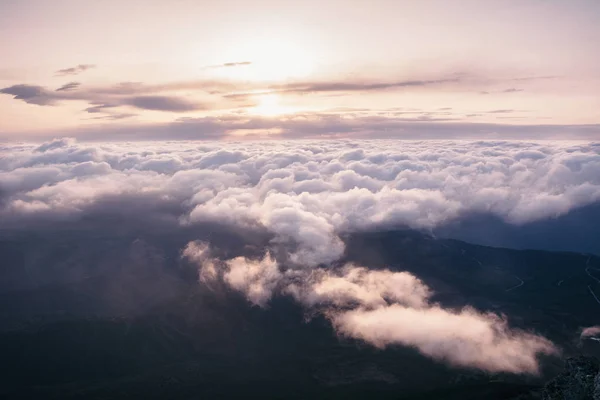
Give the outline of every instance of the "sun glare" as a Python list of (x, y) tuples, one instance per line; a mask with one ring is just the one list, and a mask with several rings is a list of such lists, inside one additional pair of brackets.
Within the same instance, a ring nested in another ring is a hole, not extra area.
[(280, 96), (276, 94), (266, 94), (258, 97), (258, 105), (248, 110), (252, 113), (268, 117), (271, 116), (276, 116), (293, 112), (293, 108), (282, 105)]
[(254, 81), (279, 81), (307, 76), (313, 71), (314, 61), (307, 51), (291, 42), (271, 38), (269, 39), (249, 41), (235, 46), (224, 58), (224, 62), (248, 62), (248, 64), (240, 65), (233, 67), (219, 69), (216, 73), (227, 78)]

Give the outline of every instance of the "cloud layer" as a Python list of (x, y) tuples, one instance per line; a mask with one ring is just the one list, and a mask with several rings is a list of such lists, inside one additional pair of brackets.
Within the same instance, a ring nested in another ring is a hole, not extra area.
[(351, 141), (324, 141), (212, 143), (187, 142), (131, 143), (79, 143), (71, 139), (58, 139), (41, 145), (7, 144), (0, 148), (0, 223), (9, 230), (62, 221), (77, 221), (91, 216), (116, 215), (161, 221), (173, 227), (220, 224), (248, 231), (267, 232), (271, 239), (268, 251), (262, 258), (216, 256), (209, 243), (190, 242), (182, 254), (199, 265), (200, 279), (208, 285), (223, 284), (244, 294), (252, 303), (265, 308), (273, 296), (291, 296), (309, 310), (325, 314), (339, 334), (359, 339), (380, 347), (399, 344), (416, 347), (422, 354), (460, 366), (475, 367), (490, 371), (537, 372), (537, 354), (551, 354), (557, 350), (543, 337), (510, 328), (504, 317), (472, 309), (450, 310), (431, 301), (431, 288), (407, 272), (369, 270), (368, 266), (337, 265), (345, 250), (342, 234), (398, 226), (429, 230), (470, 212), (490, 213), (514, 225), (556, 217), (600, 200), (600, 146), (590, 143)]
[(7, 145), (1, 149), (0, 184), (6, 201), (0, 215), (5, 222), (80, 217), (97, 209), (106, 199), (124, 197), (145, 198), (150, 207), (171, 206), (171, 218), (185, 224), (215, 222), (247, 227), (261, 226), (276, 235), (277, 242), (296, 246), (289, 256), (293, 263), (313, 266), (337, 260), (344, 251), (339, 233), (393, 226), (430, 229), (467, 213), (490, 213), (512, 224), (520, 224), (561, 215), (600, 200), (600, 148), (593, 144), (574, 144), (503, 142), (422, 142), (394, 141), (266, 143), (201, 144), (185, 142), (138, 145), (122, 143), (80, 144), (70, 139), (60, 139), (41, 145)]

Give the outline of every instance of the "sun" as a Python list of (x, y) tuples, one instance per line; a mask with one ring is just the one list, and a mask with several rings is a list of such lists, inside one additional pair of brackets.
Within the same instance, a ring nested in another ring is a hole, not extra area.
[(281, 99), (279, 95), (275, 94), (265, 94), (257, 97), (258, 105), (249, 109), (248, 111), (253, 114), (269, 117), (277, 116), (294, 112), (294, 108), (281, 104)]
[(290, 41), (274, 38), (268, 38), (244, 41), (238, 44), (223, 56), (223, 63), (241, 63), (227, 68), (221, 68), (215, 71), (218, 75), (231, 79), (251, 81), (280, 81), (288, 79), (295, 79), (304, 77), (312, 73), (315, 66), (309, 51)]

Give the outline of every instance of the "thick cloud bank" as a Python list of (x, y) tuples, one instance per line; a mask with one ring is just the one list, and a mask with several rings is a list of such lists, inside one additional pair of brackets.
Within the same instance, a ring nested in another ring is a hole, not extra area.
[(529, 333), (510, 329), (503, 317), (470, 309), (448, 310), (431, 301), (431, 288), (407, 272), (371, 271), (367, 266), (337, 265), (345, 250), (341, 235), (357, 231), (398, 226), (429, 230), (467, 213), (490, 213), (513, 225), (557, 217), (600, 200), (600, 145), (579, 143), (351, 141), (236, 143), (167, 142), (155, 143), (78, 143), (69, 139), (59, 139), (42, 145), (10, 144), (0, 147), (0, 224), (7, 229), (25, 229), (32, 226), (82, 220), (107, 215), (152, 221), (172, 227), (218, 224), (248, 231), (259, 230), (272, 238), (264, 258), (218, 257), (209, 243), (191, 241), (182, 253), (199, 265), (200, 279), (207, 284), (224, 284), (246, 295), (249, 301), (264, 308), (275, 295), (291, 296), (309, 310), (326, 314), (339, 334), (363, 340), (379, 347), (396, 344), (412, 346), (424, 354), (460, 366), (472, 366), (490, 371), (537, 372), (536, 355), (556, 351), (549, 341)]

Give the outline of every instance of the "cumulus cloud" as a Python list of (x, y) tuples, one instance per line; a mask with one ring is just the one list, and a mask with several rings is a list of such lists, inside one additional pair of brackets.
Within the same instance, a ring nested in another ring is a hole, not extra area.
[(543, 337), (510, 328), (506, 318), (473, 309), (446, 309), (432, 301), (432, 289), (416, 276), (402, 271), (372, 270), (368, 266), (340, 265), (345, 250), (343, 236), (353, 232), (398, 226), (429, 230), (467, 213), (490, 213), (513, 225), (556, 217), (600, 200), (600, 147), (594, 143), (423, 141), (285, 141), (221, 143), (201, 142), (107, 143), (80, 143), (71, 139), (60, 139), (40, 145), (10, 144), (0, 147), (0, 185), (3, 199), (0, 211), (0, 223), (7, 229), (59, 220), (76, 220), (101, 212), (167, 220), (175, 230), (220, 223), (241, 231), (265, 233), (267, 247), (260, 257), (242, 257), (220, 253), (204, 242), (191, 242), (182, 250), (185, 257), (198, 264), (200, 280), (212, 284), (222, 284), (244, 294), (252, 304), (265, 307), (274, 296), (291, 296), (307, 309), (327, 316), (338, 333), (384, 347), (390, 345), (412, 346), (428, 356), (460, 366), (470, 366), (490, 371), (537, 372), (536, 354), (552, 354), (556, 349)]
[[(68, 139), (60, 139), (40, 145), (7, 145), (3, 148), (0, 167), (4, 181), (25, 183), (31, 170), (56, 171), (56, 182), (43, 182), (33, 189), (57, 191), (60, 183), (75, 178), (68, 195), (77, 201), (77, 185), (93, 185), (99, 181), (111, 182), (115, 189), (133, 191), (133, 187), (124, 186), (123, 180), (138, 180), (140, 193), (149, 196), (168, 196), (182, 201), (187, 208), (181, 219), (186, 223), (214, 220), (249, 226), (261, 225), (278, 234), (278, 241), (303, 244), (295, 252), (298, 262), (315, 265), (336, 259), (342, 250), (338, 240), (338, 233), (390, 224), (422, 228), (431, 228), (465, 212), (489, 212), (511, 223), (520, 224), (560, 215), (600, 200), (600, 154), (597, 146), (586, 144), (503, 142), (317, 141), (307, 142), (231, 143), (225, 146), (209, 143), (202, 145), (188, 142), (147, 144), (142, 151), (138, 145), (122, 143), (87, 144)], [(6, 193), (15, 201), (47, 201), (38, 192), (15, 189)], [(82, 174), (79, 168), (84, 163), (107, 166), (103, 174)], [(1, 216), (15, 218), (19, 215), (5, 213)], [(43, 189), (43, 183), (53, 184)]]

